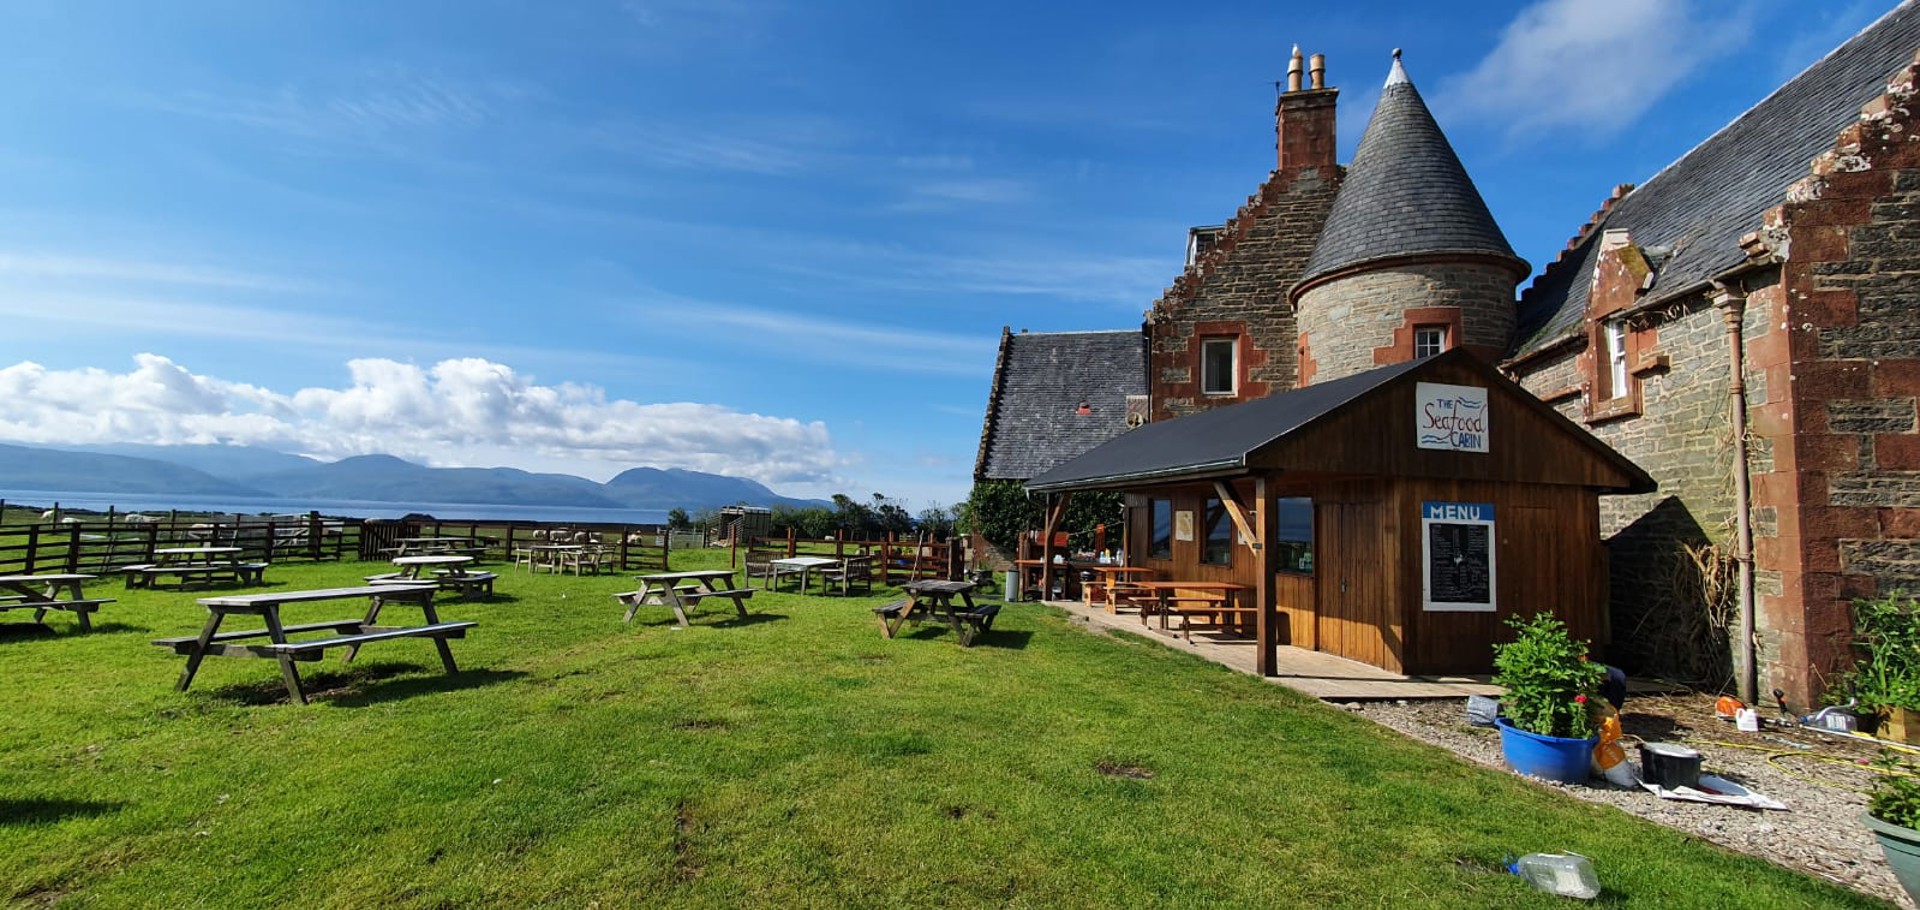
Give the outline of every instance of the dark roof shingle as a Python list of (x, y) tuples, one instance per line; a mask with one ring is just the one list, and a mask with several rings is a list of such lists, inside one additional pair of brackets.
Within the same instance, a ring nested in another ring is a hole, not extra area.
[(1513, 260), (1517, 272), (1524, 273), (1526, 266), (1515, 254), (1451, 146), (1396, 58), (1392, 74), (1371, 117), (1303, 276), (1302, 283), (1353, 265), (1390, 258), (1437, 253), (1470, 253), (1500, 256)]
[[(1023, 480), (1042, 473), (1126, 431), (1126, 396), (1147, 394), (1145, 336), (1138, 330), (1094, 332), (1004, 334), (1000, 364), (989, 405), (976, 478)], [(1076, 413), (1083, 400), (1091, 407), (1091, 414)]]
[(1760, 227), (1763, 212), (1786, 201), (1788, 186), (1809, 175), (1810, 160), (1833, 147), (1838, 132), (1858, 120), (1860, 107), (1886, 91), (1886, 79), (1912, 62), (1920, 40), (1920, 6), (1909, 0), (1845, 43), (1613, 205), (1599, 224), (1557, 264), (1546, 269), (1522, 297), (1514, 356), (1534, 353), (1577, 333), (1583, 325), (1591, 280), (1604, 230), (1626, 229), (1632, 242), (1655, 254), (1655, 282), (1643, 299), (1651, 305), (1693, 292), (1709, 279), (1746, 261), (1738, 238)]

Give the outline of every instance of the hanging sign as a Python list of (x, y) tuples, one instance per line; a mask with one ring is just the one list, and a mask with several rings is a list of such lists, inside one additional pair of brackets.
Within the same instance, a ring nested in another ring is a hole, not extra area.
[(1423, 609), (1427, 611), (1490, 612), (1495, 610), (1494, 506), (1483, 503), (1423, 502), (1422, 507), (1423, 570), (1422, 577)]
[(1487, 388), (1421, 382), (1416, 384), (1416, 447), (1424, 449), (1488, 453), (1488, 409)]

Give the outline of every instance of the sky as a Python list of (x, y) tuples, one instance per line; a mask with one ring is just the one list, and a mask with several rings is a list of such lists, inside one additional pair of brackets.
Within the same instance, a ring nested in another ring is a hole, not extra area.
[(1274, 166), (1273, 104), (1292, 46), (1327, 55), (1327, 83), (1340, 89), (1340, 160), (1350, 160), (1396, 49), (1514, 247), (1538, 272), (1619, 184), (1642, 182), (1892, 7), (1883, 2), (1639, 0), (1350, 4), (833, 0), (414, 0), (390, 3), (8, 0), (0, 5), (0, 442), (250, 443), (330, 459), (378, 451), (437, 466), (508, 466), (604, 479), (633, 466), (675, 467), (751, 477), (788, 496), (887, 494), (917, 511), (966, 498), (1000, 332), (1131, 329), (1181, 269), (1188, 226), (1224, 223)]

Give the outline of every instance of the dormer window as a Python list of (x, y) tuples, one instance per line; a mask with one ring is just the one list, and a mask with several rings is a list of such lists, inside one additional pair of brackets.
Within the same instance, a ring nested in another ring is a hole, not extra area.
[(1210, 338), (1202, 340), (1200, 369), (1202, 393), (1208, 395), (1234, 395), (1237, 389), (1236, 338)]
[(1624, 319), (1617, 318), (1606, 321), (1603, 327), (1607, 372), (1609, 381), (1606, 398), (1614, 400), (1626, 397), (1631, 389), (1628, 364), (1627, 341), (1627, 327)]
[(1436, 355), (1447, 349), (1447, 328), (1443, 326), (1419, 326), (1414, 329), (1413, 350), (1415, 359)]

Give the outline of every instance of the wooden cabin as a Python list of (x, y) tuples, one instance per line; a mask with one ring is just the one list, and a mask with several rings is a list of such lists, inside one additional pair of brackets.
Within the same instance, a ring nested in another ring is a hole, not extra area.
[(1250, 588), (1258, 612), (1259, 670), (1273, 674), (1279, 644), (1319, 650), (1409, 675), (1488, 672), (1494, 642), (1511, 639), (1507, 617), (1551, 611), (1596, 646), (1609, 640), (1607, 572), (1599, 529), (1598, 496), (1655, 491), (1648, 474), (1468, 352), (1456, 350), (1189, 416), (1146, 424), (1028, 481), (1029, 491), (1055, 496), (1050, 522), (1074, 491), (1121, 490), (1128, 500), (1127, 561), (1156, 569), (1162, 581), (1229, 581)]

